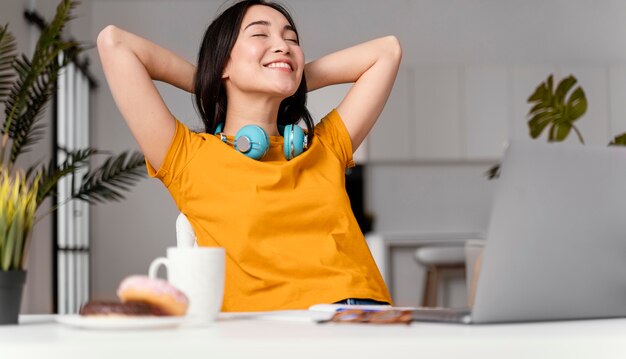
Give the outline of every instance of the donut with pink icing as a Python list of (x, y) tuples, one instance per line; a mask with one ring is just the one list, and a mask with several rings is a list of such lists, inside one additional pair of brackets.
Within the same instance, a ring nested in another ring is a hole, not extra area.
[(157, 307), (163, 311), (166, 315), (177, 316), (182, 316), (186, 314), (189, 303), (188, 299), (184, 293), (166, 281), (161, 279), (153, 279), (146, 276), (134, 275), (126, 278), (121, 282), (117, 290), (117, 294), (122, 302), (144, 302)]

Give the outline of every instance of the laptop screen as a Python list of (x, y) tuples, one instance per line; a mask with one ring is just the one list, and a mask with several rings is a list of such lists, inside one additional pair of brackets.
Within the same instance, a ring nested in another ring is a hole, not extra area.
[(482, 255), (472, 311), (472, 321), (479, 322), (523, 321), (626, 316), (626, 149), (573, 145), (512, 142), (507, 150), (502, 164), (487, 234), (486, 247)]

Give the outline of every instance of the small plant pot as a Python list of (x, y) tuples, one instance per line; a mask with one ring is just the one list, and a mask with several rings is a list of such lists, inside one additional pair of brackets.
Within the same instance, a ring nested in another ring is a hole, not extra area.
[(18, 324), (18, 317), (21, 305), (24, 284), (26, 279), (26, 271), (16, 270), (11, 271), (0, 271), (0, 325), (10, 325)]

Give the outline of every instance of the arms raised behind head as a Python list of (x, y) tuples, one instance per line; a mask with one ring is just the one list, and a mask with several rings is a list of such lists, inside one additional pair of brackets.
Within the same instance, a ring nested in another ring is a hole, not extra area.
[(162, 163), (175, 131), (175, 119), (163, 101), (152, 80), (162, 81), (189, 92), (193, 92), (194, 66), (174, 53), (140, 37), (113, 26), (109, 25), (100, 32), (97, 41), (98, 50), (106, 78), (117, 106), (125, 119), (136, 141), (151, 165), (158, 169)]
[(402, 55), (400, 43), (395, 36), (387, 36), (360, 44), (325, 56), (307, 64), (305, 68), (305, 74), (309, 91), (335, 84), (355, 82), (353, 86), (337, 108), (351, 137), (353, 151), (355, 151), (367, 135), (380, 115), (392, 89), (398, 70)]

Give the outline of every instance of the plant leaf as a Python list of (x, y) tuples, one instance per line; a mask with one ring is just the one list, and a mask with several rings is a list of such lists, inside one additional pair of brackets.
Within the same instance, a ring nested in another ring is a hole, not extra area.
[(565, 98), (567, 94), (570, 90), (577, 82), (576, 78), (571, 75), (560, 81), (555, 92), (555, 102), (559, 103), (563, 103)]
[(572, 118), (572, 122), (576, 120), (582, 116), (586, 112), (587, 108), (587, 100), (584, 92), (582, 88), (578, 87), (572, 94), (569, 99), (567, 104), (567, 108), (569, 108), (569, 116)]
[(38, 172), (39, 173), (37, 197), (36, 202), (38, 207), (48, 196), (53, 194), (58, 182), (62, 178), (75, 172), (79, 169), (87, 166), (91, 156), (101, 153), (99, 150), (92, 148), (86, 148), (73, 151), (65, 151), (66, 155), (64, 160), (58, 165), (51, 161), (47, 164), (42, 166)]
[(8, 231), (5, 243), (3, 250), (2, 257), (0, 263), (2, 271), (8, 271), (11, 265), (11, 261), (16, 241), (17, 231), (15, 220), (15, 216), (12, 216)]
[(499, 164), (495, 164), (497, 165), (492, 166), (485, 174), (489, 180), (499, 178), (501, 171), (501, 165)]
[(533, 117), (529, 122), (529, 129), (530, 135), (532, 139), (538, 138), (546, 127), (553, 121), (556, 116), (549, 112), (547, 113), (542, 113)]
[(626, 146), (626, 133), (623, 133), (623, 134), (616, 136), (609, 144), (609, 146)]
[(24, 242), (25, 226), (26, 222), (25, 218), (26, 214), (26, 209), (27, 205), (26, 200), (24, 193), (28, 189), (21, 186), (19, 196), (18, 204), (16, 208), (16, 213), (14, 218), (14, 222), (11, 228), (15, 228), (14, 239), (14, 249), (12, 254), (11, 252), (11, 260), (10, 266), (14, 269), (20, 268), (20, 262), (22, 257), (22, 253)]
[(89, 172), (83, 177), (80, 186), (75, 192), (73, 188), (72, 198), (79, 199), (92, 204), (108, 201), (118, 201), (125, 198), (122, 194), (121, 190), (127, 191), (137, 181), (145, 176), (145, 159), (142, 153), (138, 152), (129, 153), (124, 152), (116, 156), (112, 156), (106, 159), (104, 163), (98, 168)]
[(564, 141), (573, 129), (578, 136), (581, 143), (585, 143), (574, 123), (576, 121), (583, 116), (587, 109), (587, 102), (585, 93), (581, 87), (575, 88), (568, 97), (568, 93), (573, 89), (577, 82), (577, 79), (571, 75), (560, 81), (553, 93), (553, 76), (549, 75), (547, 79), (537, 87), (533, 94), (528, 98), (528, 102), (533, 105), (530, 110), (528, 116), (530, 119), (528, 122), (530, 137), (537, 138), (548, 128), (548, 141)]
[[(25, 55), (14, 60), (13, 67), (17, 75), (17, 80), (13, 82), (12, 86), (7, 98), (5, 109), (6, 116), (2, 128), (2, 134), (8, 133), (13, 142), (11, 148), (10, 163), (13, 164), (24, 150), (41, 139), (41, 131), (30, 131), (35, 123), (41, 118), (40, 114), (50, 97), (60, 69), (72, 60), (81, 51), (78, 43), (71, 41), (63, 41), (60, 35), (65, 25), (71, 17), (71, 10), (77, 5), (77, 1), (69, 0), (62, 0), (57, 9), (56, 15), (51, 23), (43, 29), (37, 42), (33, 55), (30, 61)], [(63, 53), (63, 61), (59, 61), (59, 56)]]
[(559, 123), (561, 124), (556, 124), (553, 128), (555, 129), (554, 134), (554, 139), (552, 140), (558, 141), (562, 141), (568, 136), (570, 131), (572, 130), (572, 126), (568, 123)]
[(13, 71), (13, 63), (16, 56), (16, 41), (14, 36), (8, 30), (8, 24), (3, 27), (0, 27), (0, 103), (3, 103), (8, 93), (15, 74)]
[(0, 270), (5, 271), (9, 270), (22, 269), (24, 263), (22, 259), (26, 248), (27, 237), (34, 223), (34, 210), (37, 187), (37, 183), (29, 185), (26, 177), (23, 172), (18, 170), (14, 175), (10, 175), (4, 167), (0, 167), (0, 241)]

